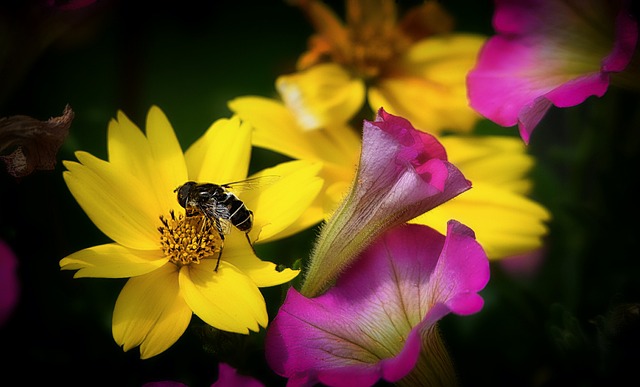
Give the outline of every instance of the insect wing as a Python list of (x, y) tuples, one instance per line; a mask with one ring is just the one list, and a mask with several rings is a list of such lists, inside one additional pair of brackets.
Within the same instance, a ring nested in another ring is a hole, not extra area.
[(235, 194), (238, 194), (245, 191), (252, 190), (259, 188), (264, 188), (280, 180), (280, 176), (270, 175), (266, 175), (264, 176), (260, 176), (254, 177), (239, 181), (228, 183), (221, 185), (222, 188), (228, 189)]
[(230, 221), (224, 218), (216, 218), (214, 223), (216, 224), (216, 227), (221, 234), (228, 235), (231, 231), (231, 225), (232, 225)]

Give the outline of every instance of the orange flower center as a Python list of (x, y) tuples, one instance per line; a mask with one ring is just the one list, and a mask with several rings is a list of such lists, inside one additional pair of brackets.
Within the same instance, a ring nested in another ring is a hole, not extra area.
[(221, 248), (221, 240), (219, 235), (212, 223), (202, 216), (194, 216), (186, 217), (180, 214), (177, 217), (172, 210), (168, 219), (160, 215), (160, 219), (163, 225), (159, 227), (161, 247), (166, 256), (170, 257), (170, 261), (179, 266), (188, 265), (192, 263), (200, 263), (200, 260), (212, 257), (216, 258)]

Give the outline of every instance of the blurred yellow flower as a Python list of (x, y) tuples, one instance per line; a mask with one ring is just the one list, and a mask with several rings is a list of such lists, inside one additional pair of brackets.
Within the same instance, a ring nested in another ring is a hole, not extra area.
[(473, 34), (453, 33), (453, 20), (436, 1), (428, 1), (410, 9), (399, 18), (395, 0), (346, 0), (346, 19), (344, 23), (329, 6), (318, 0), (300, 0), (293, 2), (304, 11), (317, 31), (309, 40), (309, 50), (298, 59), (298, 72), (280, 76), (275, 85), (289, 108), (295, 110), (299, 125), (308, 131), (345, 122), (361, 110), (367, 101), (373, 113), (382, 107), (388, 112), (408, 119), (416, 128), (430, 128), (431, 134), (438, 134), (445, 130), (470, 132), (480, 116), (468, 106), (465, 81), (468, 71), (475, 65), (476, 57), (486, 37)]
[[(519, 138), (498, 136), (439, 136), (439, 140), (445, 148), (450, 162), (461, 170), (465, 177), (472, 182), (472, 188), (411, 221), (429, 226), (445, 234), (448, 220), (454, 219), (473, 228), (477, 238), (491, 259), (499, 259), (534, 250), (542, 245), (542, 239), (547, 233), (546, 221), (550, 218), (549, 212), (541, 205), (526, 196), (532, 186), (527, 174), (534, 165), (534, 159), (526, 151), (526, 146)], [(362, 142), (354, 129), (345, 124), (310, 131), (301, 126), (296, 118), (297, 111), (289, 109), (281, 101), (255, 96), (245, 96), (229, 101), (229, 108), (243, 120), (254, 127), (253, 145), (284, 154), (295, 159), (322, 162), (323, 170), (319, 173), (325, 181), (325, 193), (319, 196), (313, 207), (316, 221), (327, 219), (345, 194), (355, 174)]]
[[(276, 270), (276, 265), (256, 257), (243, 232), (234, 229), (227, 235), (218, 271), (214, 269), (221, 246), (219, 236), (208, 222), (197, 216), (185, 217), (185, 211), (178, 203), (174, 189), (189, 180), (222, 184), (242, 180), (247, 177), (251, 151), (251, 128), (236, 117), (216, 121), (201, 138), (183, 153), (170, 123), (160, 109), (154, 106), (148, 112), (145, 134), (121, 112), (108, 126), (108, 162), (83, 151), (76, 152), (77, 162), (65, 161), (64, 179), (73, 196), (96, 226), (114, 242), (81, 250), (62, 259), (59, 264), (63, 270), (77, 270), (74, 277), (129, 278), (116, 301), (112, 327), (114, 339), (126, 351), (139, 345), (142, 358), (149, 358), (164, 351), (177, 341), (186, 329), (194, 313), (207, 324), (221, 330), (245, 334), (267, 326), (268, 317), (264, 299), (258, 288), (282, 284), (296, 277), (299, 271), (290, 269)], [(323, 182), (316, 175), (321, 166), (317, 163), (293, 161), (262, 171), (256, 175), (276, 175), (280, 177), (275, 183), (238, 195), (254, 215), (250, 238), (255, 244), (297, 231), (295, 224), (320, 191)]]

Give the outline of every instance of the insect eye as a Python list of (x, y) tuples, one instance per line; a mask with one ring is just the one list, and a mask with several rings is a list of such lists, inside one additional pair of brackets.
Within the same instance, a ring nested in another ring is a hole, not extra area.
[(173, 192), (177, 191), (177, 198), (178, 202), (182, 207), (186, 208), (186, 203), (189, 196), (189, 194), (192, 188), (195, 184), (194, 182), (187, 182)]

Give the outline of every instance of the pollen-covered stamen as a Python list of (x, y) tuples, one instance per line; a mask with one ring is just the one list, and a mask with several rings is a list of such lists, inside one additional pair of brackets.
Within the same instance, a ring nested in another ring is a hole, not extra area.
[(212, 223), (202, 216), (196, 216), (186, 217), (181, 214), (177, 216), (173, 211), (170, 211), (170, 217), (159, 216), (163, 225), (159, 227), (161, 246), (163, 251), (170, 259), (170, 261), (179, 266), (187, 265), (193, 263), (200, 263), (200, 260), (212, 257), (216, 258), (221, 247), (221, 240), (219, 235)]

